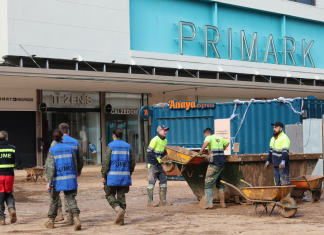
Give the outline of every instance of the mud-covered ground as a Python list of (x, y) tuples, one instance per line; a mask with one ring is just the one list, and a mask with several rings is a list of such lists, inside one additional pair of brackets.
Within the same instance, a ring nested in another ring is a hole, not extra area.
[[(46, 182), (32, 182), (24, 183), (25, 174), (23, 170), (16, 171), (15, 193), (18, 221), (14, 224), (8, 224), (0, 227), (0, 234), (118, 234), (324, 234), (324, 198), (313, 204), (306, 198), (299, 204), (300, 208), (294, 218), (286, 219), (281, 216), (276, 209), (271, 217), (264, 215), (260, 218), (255, 218), (254, 207), (250, 205), (240, 205), (228, 202), (228, 208), (220, 209), (218, 203), (214, 204), (215, 208), (210, 210), (201, 210), (198, 206), (198, 201), (185, 181), (168, 181), (168, 200), (172, 202), (175, 206), (169, 207), (146, 208), (147, 196), (146, 190), (147, 182), (147, 174), (144, 164), (138, 164), (133, 175), (133, 184), (127, 197), (127, 207), (124, 226), (113, 225), (116, 214), (106, 201), (104, 193), (100, 171), (100, 166), (85, 166), (82, 175), (78, 180), (79, 188), (77, 199), (81, 212), (82, 230), (75, 232), (72, 226), (65, 225), (64, 221), (56, 223), (54, 229), (50, 230), (43, 226), (47, 220), (47, 213), (49, 206), (48, 194), (45, 188)], [(158, 203), (158, 186), (155, 190), (154, 200)]]

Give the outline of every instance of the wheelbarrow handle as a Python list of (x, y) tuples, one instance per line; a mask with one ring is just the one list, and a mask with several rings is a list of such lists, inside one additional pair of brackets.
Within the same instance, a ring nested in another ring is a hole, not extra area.
[(242, 179), (240, 181), (246, 184), (251, 187), (254, 187), (249, 183), (247, 182)]
[(304, 178), (309, 188), (310, 191), (311, 189), (310, 185), (306, 177), (303, 175), (302, 177)]
[(240, 189), (233, 185), (226, 182), (222, 180), (220, 182), (229, 186), (235, 189), (239, 192), (240, 192), (241, 195), (246, 199), (250, 201), (253, 201), (247, 197), (246, 196)]

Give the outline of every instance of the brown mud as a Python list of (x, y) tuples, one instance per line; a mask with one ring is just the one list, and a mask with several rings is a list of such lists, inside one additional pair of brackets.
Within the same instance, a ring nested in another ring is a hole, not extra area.
[[(100, 170), (100, 166), (89, 166), (85, 167), (78, 181), (79, 187), (77, 199), (81, 212), (80, 219), (82, 223), (82, 231), (73, 231), (74, 225), (65, 225), (65, 221), (56, 222), (54, 229), (46, 229), (44, 225), (48, 219), (47, 214), (49, 207), (49, 199), (45, 182), (24, 182), (25, 171), (16, 171), (15, 193), (18, 221), (14, 224), (9, 224), (9, 217), (7, 212), (7, 225), (0, 227), (0, 234), (130, 234), (277, 234), (324, 234), (324, 200), (323, 196), (317, 203), (311, 203), (308, 195), (303, 199), (294, 218), (283, 218), (276, 208), (271, 217), (264, 215), (256, 219), (254, 212), (254, 206), (246, 204), (242, 205), (227, 203), (228, 208), (220, 208), (219, 203), (214, 203), (214, 209), (204, 210), (199, 208), (197, 199), (185, 181), (168, 181), (168, 188), (167, 199), (174, 206), (147, 208), (147, 172), (144, 164), (138, 164), (133, 175), (133, 185), (126, 196), (127, 204), (124, 226), (113, 225), (116, 218), (116, 212), (110, 207), (105, 198)], [(159, 190), (157, 181), (154, 191), (154, 202), (159, 202)]]

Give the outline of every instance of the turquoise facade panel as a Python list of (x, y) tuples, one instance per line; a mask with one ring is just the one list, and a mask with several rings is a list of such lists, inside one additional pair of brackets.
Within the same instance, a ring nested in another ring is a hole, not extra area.
[[(283, 37), (285, 36), (294, 38), (296, 42), (296, 51), (293, 53), (297, 66), (303, 66), (302, 47), (302, 40), (306, 39), (306, 48), (313, 39), (314, 43), (310, 50), (316, 68), (324, 68), (324, 61), (322, 57), (324, 50), (321, 46), (324, 35), (324, 23), (301, 19), (291, 17), (258, 10), (243, 8), (209, 1), (189, 0), (130, 0), (130, 26), (131, 50), (163, 53), (170, 54), (179, 54), (179, 34), (178, 21), (192, 22), (196, 28), (196, 37), (194, 41), (183, 41), (183, 55), (204, 57), (204, 25), (216, 26), (219, 30), (220, 36), (219, 41), (216, 45), (218, 51), (222, 59), (229, 59), (228, 29), (232, 28), (232, 60), (241, 60), (240, 51), (240, 31), (244, 30), (248, 48), (250, 48), (253, 33), (257, 31), (257, 47), (258, 54), (257, 62), (263, 63), (269, 35), (273, 35), (273, 40), (277, 54), (279, 64), (284, 64), (283, 43)], [(191, 36), (192, 29), (188, 26), (183, 26), (183, 32), (185, 37)], [(213, 30), (208, 30), (208, 40), (215, 39), (215, 34)], [(216, 57), (209, 43), (208, 50), (208, 57)], [(267, 63), (274, 64), (275, 62), (273, 55), (269, 55)], [(287, 54), (287, 64), (292, 66), (292, 62)], [(287, 41), (287, 49), (290, 50), (292, 46), (290, 41)], [(306, 57), (306, 66), (311, 67), (310, 61)], [(244, 60), (247, 61), (247, 55), (244, 51)], [(272, 45), (269, 52), (273, 51)], [(254, 54), (251, 59), (254, 61)]]

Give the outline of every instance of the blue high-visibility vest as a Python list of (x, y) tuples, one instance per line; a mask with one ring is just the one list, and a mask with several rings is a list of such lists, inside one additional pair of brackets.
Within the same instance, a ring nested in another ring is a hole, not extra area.
[(79, 144), (77, 140), (67, 135), (63, 135), (63, 144), (66, 144), (72, 147), (73, 149), (73, 153), (74, 151), (75, 156), (77, 156), (77, 152), (79, 147)]
[(109, 171), (107, 175), (107, 185), (110, 186), (131, 186), (132, 184), (130, 172), (130, 156), (131, 148), (129, 144), (121, 140), (116, 140), (107, 145), (111, 148), (112, 152)]
[(52, 147), (49, 151), (53, 154), (55, 162), (55, 174), (53, 180), (53, 184), (55, 188), (56, 191), (65, 191), (76, 190), (78, 186), (77, 183), (77, 179), (76, 172), (74, 167), (73, 158), (73, 150), (71, 146), (61, 143), (57, 143), (56, 145)]

